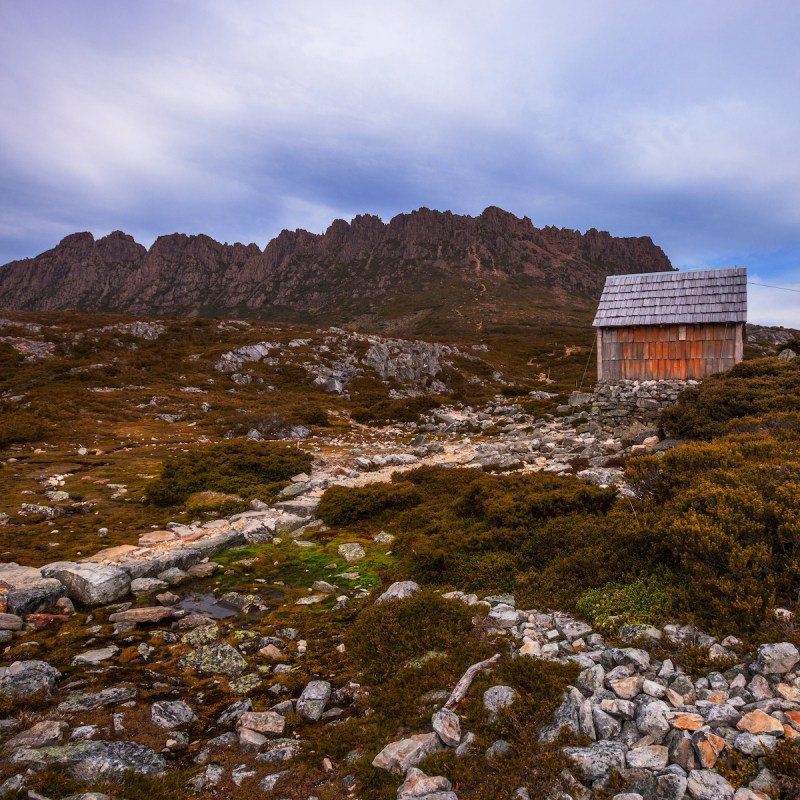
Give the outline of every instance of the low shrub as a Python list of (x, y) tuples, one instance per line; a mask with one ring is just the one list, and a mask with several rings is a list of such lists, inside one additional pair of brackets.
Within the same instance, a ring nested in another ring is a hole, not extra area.
[(299, 408), (296, 413), (297, 420), (307, 426), (329, 427), (330, 423), (327, 412), (318, 406), (310, 405)]
[(197, 492), (189, 496), (185, 503), (185, 510), (191, 515), (202, 513), (213, 512), (228, 517), (241, 512), (247, 509), (247, 502), (238, 495), (206, 490), (201, 492)]
[(346, 526), (367, 519), (373, 519), (390, 510), (395, 511), (406, 509), (422, 502), (422, 496), (412, 485), (401, 483), (377, 483), (355, 488), (335, 486), (326, 491), (319, 506), (318, 515), (329, 526)]
[(351, 416), (354, 421), (375, 426), (386, 425), (393, 422), (417, 422), (422, 414), (439, 405), (441, 401), (429, 396), (421, 396), (394, 400), (390, 399), (382, 399), (368, 406), (360, 405), (351, 408)]
[(707, 377), (699, 387), (688, 389), (681, 394), (676, 405), (663, 411), (660, 423), (670, 435), (684, 438), (708, 440), (725, 433), (727, 423), (738, 418), (775, 412), (800, 411), (800, 359), (783, 362), (773, 356), (742, 362), (729, 371)]
[(779, 793), (778, 797), (793, 798), (800, 797), (800, 744), (795, 740), (779, 740), (774, 752), (766, 754), (763, 760), (764, 766), (776, 775)]
[(7, 412), (0, 414), (0, 447), (5, 447), (11, 444), (17, 444), (41, 441), (47, 436), (47, 427), (39, 417), (26, 412)]
[(185, 500), (193, 493), (207, 491), (238, 495), (246, 500), (258, 498), (266, 501), (272, 499), (291, 477), (309, 469), (312, 461), (311, 455), (295, 447), (272, 443), (248, 441), (230, 441), (199, 448), (169, 458), (165, 463), (160, 477), (149, 482), (146, 489), (149, 501), (160, 506), (172, 505)]
[(576, 609), (583, 618), (594, 621), (605, 632), (616, 631), (621, 624), (649, 624), (656, 623), (670, 613), (670, 585), (674, 580), (674, 576), (661, 574), (643, 577), (627, 583), (609, 583), (582, 593), (576, 603)]
[(357, 617), (347, 634), (347, 649), (356, 666), (368, 681), (380, 683), (400, 671), (411, 661), (432, 652), (447, 652), (460, 642), (471, 640), (473, 636), (472, 611), (460, 601), (445, 599), (433, 591), (423, 590), (404, 600), (396, 600), (366, 607)]

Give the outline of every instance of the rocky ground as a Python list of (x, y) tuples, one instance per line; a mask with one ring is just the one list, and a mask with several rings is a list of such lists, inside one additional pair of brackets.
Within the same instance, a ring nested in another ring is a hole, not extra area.
[[(508, 383), (478, 346), (460, 347), (375, 337), (330, 328), (307, 337), (276, 331), (277, 342), (255, 335), (245, 323), (214, 323), (234, 330), (205, 361), (209, 384), (183, 374), (174, 394), (140, 404), (151, 388), (125, 383), (131, 406), (170, 431), (170, 447), (184, 450), (205, 437), (211, 410), (224, 403), (262, 402), (283, 390), (272, 385), (290, 360), (311, 391), (331, 399), (336, 425), (311, 429), (291, 420), (282, 435), (314, 456), (310, 471), (294, 476), (277, 498), (233, 515), (180, 513), (158, 525), (138, 500), (153, 464), (139, 462), (123, 477), (70, 434), (55, 456), (20, 449), (3, 463), (7, 478), (34, 466), (36, 480), (7, 497), (0, 581), (0, 748), (0, 797), (91, 797), (89, 789), (135, 800), (159, 790), (167, 798), (377, 798), (463, 800), (439, 765), (464, 758), (486, 772), (499, 773), (515, 742), (494, 724), (523, 700), (525, 689), (500, 668), (520, 659), (573, 671), (554, 717), (538, 722), (533, 739), (565, 761), (548, 796), (555, 800), (590, 798), (704, 800), (774, 797), (778, 781), (766, 767), (744, 778), (719, 769), (718, 759), (762, 759), (800, 735), (800, 653), (787, 642), (746, 649), (733, 632), (719, 641), (685, 624), (600, 631), (553, 609), (521, 609), (510, 594), (484, 597), (444, 591), (443, 601), (469, 611), (477, 658), (460, 679), (440, 678), (420, 699), (415, 723), (377, 726), (376, 694), (350, 662), (348, 628), (363, 610), (410, 602), (420, 590), (411, 580), (386, 585), (381, 576), (393, 563), (392, 536), (383, 530), (330, 531), (317, 516), (321, 497), (332, 486), (360, 487), (424, 465), (501, 472), (570, 473), (627, 494), (622, 465), (630, 455), (661, 452), (679, 443), (661, 436), (657, 415), (685, 387), (645, 383), (560, 395), (540, 388), (515, 399), (499, 394), (483, 402), (450, 401), (425, 411), (418, 421), (371, 427), (346, 419), (349, 395), (367, 375), (389, 387), (388, 401), (449, 391), (454, 369), (470, 367), (458, 380), (484, 389)], [(44, 338), (41, 328), (8, 323), (14, 334), (6, 343), (36, 368), (65, 346)], [(158, 346), (167, 323), (111, 323), (96, 330), (129, 347)], [(106, 526), (96, 497), (75, 490), (83, 484), (129, 512), (123, 525)], [(685, 668), (669, 649), (703, 649), (709, 661), (700, 672)], [(540, 796), (534, 775), (512, 787), (514, 800)], [(125, 456), (157, 445), (142, 436), (124, 441)], [(23, 409), (35, 386), (4, 397), (4, 403)], [(403, 669), (418, 670), (444, 656), (433, 649)], [(87, 391), (102, 397), (121, 390), (96, 382)], [(249, 425), (237, 434), (268, 439), (270, 432)], [(66, 522), (84, 519), (82, 538), (74, 538)], [(104, 427), (101, 455), (113, 448), (113, 432)]]
[[(0, 622), (6, 653), (0, 686), (9, 714), (0, 724), (5, 741), (5, 778), (0, 794), (11, 797), (54, 769), (87, 786), (120, 779), (128, 771), (151, 777), (183, 769), (188, 790), (223, 797), (282, 796), (310, 726), (336, 726), (349, 717), (371, 713), (362, 686), (353, 681), (308, 680), (304, 662), (310, 651), (334, 659), (346, 649), (342, 642), (307, 639), (298, 625), (281, 626), (280, 619), (338, 612), (352, 604), (397, 602), (419, 590), (413, 582), (394, 584), (376, 599), (368, 599), (372, 581), (362, 581), (361, 567), (390, 556), (391, 537), (376, 530), (370, 540), (330, 542), (316, 513), (321, 494), (331, 485), (356, 485), (389, 479), (394, 472), (427, 464), (501, 471), (574, 472), (599, 484), (622, 484), (621, 460), (627, 455), (667, 448), (675, 443), (659, 440), (653, 418), (661, 401), (651, 386), (640, 386), (626, 415), (607, 393), (594, 398), (576, 392), (556, 417), (536, 419), (501, 398), (484, 408), (442, 407), (418, 424), (379, 429), (356, 428), (346, 435), (320, 439), (312, 473), (296, 476), (272, 506), (256, 501), (248, 512), (203, 523), (171, 523), (163, 530), (141, 531), (137, 543), (102, 549), (78, 561), (53, 562), (39, 568), (0, 564), (4, 609)], [(800, 656), (792, 645), (765, 645), (755, 658), (693, 680), (668, 660), (652, 660), (643, 642), (662, 638), (710, 645), (722, 665), (739, 660), (740, 643), (732, 637), (719, 644), (691, 628), (623, 630), (620, 635), (640, 646), (612, 647), (586, 625), (565, 615), (518, 609), (512, 596), (481, 598), (451, 592), (446, 598), (472, 606), (475, 623), (499, 654), (576, 663), (582, 671), (539, 741), (553, 743), (564, 728), (593, 742), (564, 751), (575, 768), (569, 797), (584, 797), (604, 786), (612, 770), (622, 771), (633, 789), (619, 798), (733, 798), (731, 785), (711, 769), (723, 748), (756, 756), (774, 748), (778, 739), (800, 737)], [(449, 748), (464, 758), (475, 757), (475, 734), (462, 729), (458, 711), (472, 681), (442, 687), (432, 708), (431, 728), (390, 743), (378, 752), (351, 754), (399, 777), (398, 798), (454, 799), (448, 779), (427, 776), (416, 767), (429, 755)], [(325, 562), (326, 577), (284, 585), (256, 577), (264, 560), (288, 550), (309, 552)], [(334, 764), (322, 753), (323, 784), (337, 796), (359, 796), (359, 782), (344, 763)], [(515, 701), (515, 688), (500, 684), (482, 692), (487, 717)], [(771, 778), (765, 770), (737, 798), (763, 797)], [(247, 590), (227, 588), (237, 569), (248, 575)], [(507, 743), (497, 739), (485, 756), (501, 760)], [(490, 657), (473, 672), (493, 669)], [(515, 796), (528, 797), (525, 785)]]

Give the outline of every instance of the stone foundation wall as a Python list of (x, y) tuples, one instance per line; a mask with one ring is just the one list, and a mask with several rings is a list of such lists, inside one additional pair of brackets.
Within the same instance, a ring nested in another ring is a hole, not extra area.
[(597, 383), (589, 401), (599, 408), (602, 415), (619, 418), (620, 422), (626, 419), (634, 419), (644, 422), (656, 422), (662, 409), (674, 405), (680, 393), (687, 388), (699, 385), (699, 381), (691, 380), (686, 381), (674, 380), (629, 380), (611, 383)]

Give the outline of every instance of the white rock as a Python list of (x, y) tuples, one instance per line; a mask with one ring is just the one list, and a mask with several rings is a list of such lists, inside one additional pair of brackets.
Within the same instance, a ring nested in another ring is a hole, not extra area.
[(376, 604), (381, 604), (392, 600), (405, 599), (420, 591), (419, 585), (413, 581), (401, 581), (393, 583), (383, 594), (381, 594), (376, 601)]

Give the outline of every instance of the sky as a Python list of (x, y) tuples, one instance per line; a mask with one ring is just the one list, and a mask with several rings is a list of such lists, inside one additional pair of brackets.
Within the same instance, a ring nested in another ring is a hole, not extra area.
[[(161, 233), (205, 233), (221, 241), (265, 244), (283, 228), (322, 232), (334, 220), (368, 212), (386, 219), (422, 206), (474, 215), (493, 204), (543, 225), (585, 230), (594, 227), (619, 236), (650, 235), (679, 269), (744, 265), (752, 281), (800, 290), (800, 52), (800, 5), (794, 0), (673, 0), (668, 4), (649, 0), (428, 0), (294, 0), (74, 0), (0, 1), (0, 263), (41, 253), (70, 232), (88, 230), (99, 236), (120, 228), (147, 246)], [(800, 327), (800, 293), (750, 286), (750, 321)]]

